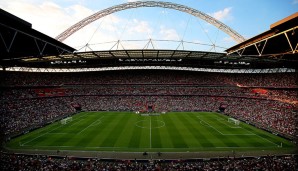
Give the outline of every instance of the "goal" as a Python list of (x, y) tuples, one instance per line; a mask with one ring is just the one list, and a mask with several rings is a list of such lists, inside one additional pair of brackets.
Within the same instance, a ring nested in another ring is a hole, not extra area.
[(233, 123), (236, 125), (239, 125), (240, 123), (240, 121), (236, 119), (232, 118), (228, 118), (228, 122)]
[(72, 117), (68, 117), (66, 118), (65, 118), (61, 120), (61, 124), (65, 124), (72, 121)]

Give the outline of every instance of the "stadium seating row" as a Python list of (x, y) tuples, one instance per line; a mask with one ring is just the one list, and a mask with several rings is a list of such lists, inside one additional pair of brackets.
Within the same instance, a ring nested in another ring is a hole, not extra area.
[[(1, 92), (1, 129), (3, 134), (8, 135), (21, 132), (35, 127), (39, 127), (48, 122), (56, 119), (76, 112), (74, 105), (79, 105), (83, 110), (94, 111), (100, 111), (104, 110), (115, 111), (141, 111), (146, 110), (149, 101), (157, 111), (217, 111), (222, 104), (226, 108), (225, 113), (241, 120), (256, 124), (265, 129), (272, 130), (282, 134), (295, 135), (295, 124), (296, 118), (294, 113), (295, 109), (295, 103), (290, 103), (296, 101), (297, 89), (287, 89), (295, 86), (294, 81), (297, 75), (291, 73), (277, 74), (238, 74), (209, 73), (174, 71), (109, 71), (111, 72), (69, 73), (28, 73), (12, 72), (0, 73), (3, 81), (1, 83), (3, 88)], [(256, 86), (264, 86), (262, 91), (255, 91)], [(285, 89), (268, 89), (268, 87), (278, 88), (282, 87)], [(242, 86), (254, 86), (249, 88)]]
[(80, 170), (89, 171), (98, 170), (121, 171), (150, 170), (159, 171), (161, 170), (166, 171), (179, 170), (183, 171), (200, 170), (216, 171), (221, 170), (239, 170), (243, 171), (266, 170), (280, 170), (294, 171), (298, 169), (297, 160), (297, 156), (292, 155), (284, 156), (265, 156), (261, 157), (239, 158), (226, 158), (209, 160), (205, 161), (201, 159), (193, 160), (152, 160), (154, 161), (147, 160), (143, 161), (135, 160), (104, 160), (89, 158), (79, 158), (61, 157), (37, 155), (29, 155), (13, 154), (1, 153), (0, 162), (0, 166), (3, 171), (20, 170), (61, 170), (68, 171), (73, 170), (82, 171)]

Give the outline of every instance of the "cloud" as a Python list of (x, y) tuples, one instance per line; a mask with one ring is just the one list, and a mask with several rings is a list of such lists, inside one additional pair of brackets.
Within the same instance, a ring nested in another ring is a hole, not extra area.
[[(121, 41), (124, 40), (140, 40), (152, 38), (151, 37), (153, 30), (147, 21), (140, 20), (134, 19), (131, 20), (120, 18), (111, 14), (102, 19), (96, 23), (93, 23), (84, 28), (80, 30), (78, 34), (75, 34), (68, 38), (64, 43), (75, 44), (74, 47), (78, 47), (83, 44), (77, 44), (80, 42), (88, 42), (88, 46), (93, 50), (105, 50), (113, 48), (114, 49), (136, 49), (145, 47), (141, 42), (137, 41)], [(116, 42), (120, 39), (120, 43)], [(79, 39), (81, 41), (75, 41)]]
[(3, 9), (31, 23), (33, 28), (39, 31), (52, 37), (55, 37), (69, 27), (85, 17), (89, 16), (90, 14), (95, 13), (89, 9), (79, 5), (75, 5), (64, 8), (52, 2), (47, 1), (41, 2), (34, 1), (31, 3), (24, 1), (19, 1), (12, 0), (2, 5)]
[(298, 4), (298, 0), (293, 0), (293, 4)]
[(211, 16), (212, 16), (216, 19), (222, 21), (227, 19), (231, 19), (231, 13), (232, 7), (227, 7), (229, 8), (226, 8), (222, 10), (212, 13)]
[(130, 34), (141, 33), (146, 33), (150, 35), (153, 31), (154, 30), (150, 27), (148, 22), (146, 21), (142, 21), (135, 19), (133, 19), (132, 22), (129, 23), (129, 27), (128, 31)]
[(178, 34), (175, 29), (168, 29), (162, 26), (160, 28), (159, 34), (160, 33), (162, 39), (167, 40), (180, 40), (180, 38)]
[[(178, 27), (175, 31), (175, 27), (155, 25), (149, 18), (148, 21), (140, 19), (128, 19), (116, 14), (111, 14), (97, 21), (96, 21), (81, 29), (62, 42), (78, 49), (88, 43), (93, 50), (106, 50), (112, 48), (117, 40), (141, 40), (148, 39), (171, 40), (176, 40), (180, 41), (180, 37), (178, 33)], [(49, 0), (45, 1), (33, 0), (10, 0), (2, 1), (0, 0), (0, 4), (1, 8), (31, 23), (32, 23), (33, 28), (41, 32), (54, 38), (61, 33), (74, 24), (96, 12), (97, 12), (81, 4), (86, 4), (75, 1), (73, 2), (77, 4), (67, 3), (71, 5), (64, 6)], [(135, 41), (121, 42), (125, 48), (142, 48), (145, 46), (146, 42)], [(230, 15), (231, 8), (228, 8), (214, 13), (215, 17), (223, 19)], [(160, 43), (155, 43), (154, 47), (161, 47)], [(165, 48), (169, 47), (169, 43), (165, 41)], [(161, 13), (166, 13), (169, 11), (164, 9)], [(203, 31), (210, 33), (209, 28)], [(103, 42), (112, 42), (105, 44)], [(132, 0), (124, 0), (128, 2)], [(69, 2), (73, 0), (68, 0)]]
[[(54, 38), (74, 24), (96, 12), (84, 6), (77, 4), (72, 5), (65, 7), (60, 6), (54, 2), (44, 1), (42, 2), (33, 0), (29, 2), (20, 0), (11, 0), (9, 1), (0, 1), (1, 8), (8, 12), (13, 14), (32, 24), (33, 29), (35, 29), (49, 36)], [(94, 43), (95, 41), (100, 42), (115, 40), (117, 40), (116, 35), (110, 33), (115, 33), (118, 29), (116, 24), (120, 23), (122, 19), (112, 14), (111, 14), (104, 20), (104, 24), (100, 25), (101, 24), (95, 22), (88, 25), (72, 35), (63, 42), (75, 48), (80, 47), (84, 44), (89, 43)]]

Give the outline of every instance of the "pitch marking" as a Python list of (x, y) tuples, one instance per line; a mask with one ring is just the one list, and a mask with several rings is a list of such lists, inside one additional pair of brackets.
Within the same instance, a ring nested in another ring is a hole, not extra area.
[(91, 126), (94, 126), (94, 123), (98, 122), (99, 120), (100, 122), (100, 118), (101, 119), (105, 116), (103, 116), (101, 117), (90, 124), (78, 133), (76, 134), (79, 134), (86, 130), (87, 129)]
[(147, 120), (141, 120), (137, 122), (136, 122), (135, 126), (140, 127), (138, 128), (151, 129), (155, 129), (160, 128), (165, 126), (165, 122), (164, 121), (156, 120), (154, 121), (161, 123), (161, 125), (156, 127), (150, 127), (152, 126), (148, 127), (140, 126), (139, 123), (142, 122), (149, 121)]
[(226, 121), (223, 119), (217, 119), (218, 121), (224, 124), (229, 127), (234, 129), (241, 128), (240, 126), (231, 126), (224, 122)]
[(251, 131), (252, 134), (225, 134), (220, 131), (205, 121), (204, 121), (198, 117), (197, 117), (200, 121), (200, 122), (202, 125), (210, 127), (222, 135), (230, 136), (235, 135), (255, 135), (257, 134), (253, 134)]

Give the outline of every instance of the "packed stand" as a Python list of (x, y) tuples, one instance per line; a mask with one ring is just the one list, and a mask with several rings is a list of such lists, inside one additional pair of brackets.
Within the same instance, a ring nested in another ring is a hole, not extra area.
[(248, 87), (259, 87), (292, 88), (297, 88), (297, 83), (298, 77), (297, 73), (281, 73), (259, 74), (239, 74), (217, 73), (196, 72), (184, 71), (148, 70), (129, 70), (127, 71), (110, 71), (82, 73), (31, 73), (9, 72), (0, 72), (1, 82), (1, 86), (50, 86), (73, 85), (84, 85), (107, 84), (187, 84), (210, 85), (231, 85), (236, 86), (236, 85)]
[(280, 89), (266, 90), (266, 94), (258, 94), (253, 92), (255, 87), (259, 87), (292, 88), (296, 86), (297, 75), (294, 73), (272, 74), (241, 74), (209, 73), (182, 71), (163, 71), (153, 70), (145, 71), (115, 71), (80, 73), (36, 73), (0, 72), (2, 90), (0, 90), (1, 96), (0, 100), (1, 124), (1, 130), (7, 135), (18, 132), (28, 128), (41, 125), (56, 118), (69, 114), (75, 113), (75, 109), (72, 104), (77, 104), (81, 106), (83, 110), (92, 111), (145, 111), (148, 103), (152, 103), (155, 111), (217, 111), (223, 103), (226, 107), (226, 113), (242, 120), (256, 123), (266, 129), (274, 130), (280, 133), (291, 135), (295, 135), (296, 118), (294, 113), (295, 103), (288, 103), (297, 101), (297, 90), (293, 89)]
[(17, 100), (8, 102), (4, 102), (4, 103), (0, 109), (0, 113), (1, 121), (0, 119), (1, 127), (1, 131), (6, 130), (1, 134), (10, 135), (8, 134), (19, 133), (23, 130), (34, 129), (32, 128), (40, 127), (45, 124), (61, 116), (74, 113), (75, 111), (73, 107), (63, 98), (44, 98), (42, 99), (31, 99)]
[(228, 158), (204, 160), (200, 159), (194, 160), (153, 160), (102, 160), (94, 158), (81, 158), (60, 157), (54, 156), (32, 155), (11, 154), (1, 153), (0, 164), (2, 171), (11, 171), (34, 170), (44, 170), (83, 171), (135, 171), (139, 170), (146, 171), (185, 171), (190, 171), (194, 170), (203, 171), (234, 170), (245, 171), (258, 171), (267, 170), (290, 171), (295, 171), (298, 169), (297, 160), (297, 156), (292, 155), (284, 156), (267, 156), (243, 158)]

